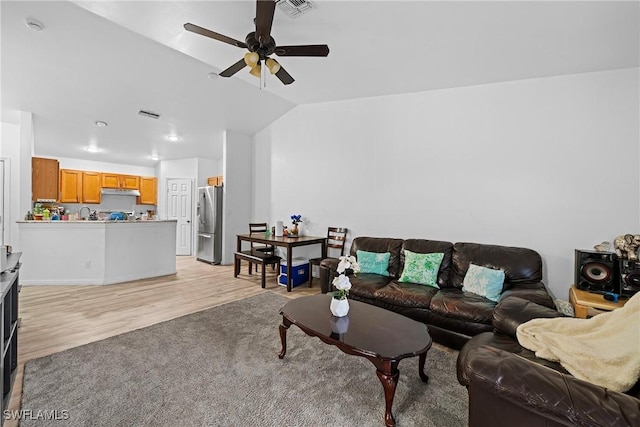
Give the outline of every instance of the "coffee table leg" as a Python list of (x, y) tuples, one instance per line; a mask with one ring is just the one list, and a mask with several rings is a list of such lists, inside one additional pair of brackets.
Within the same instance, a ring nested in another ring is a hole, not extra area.
[(421, 379), (424, 383), (428, 383), (429, 377), (425, 374), (424, 369), (426, 358), (426, 352), (419, 355), (419, 375)]
[(393, 401), (398, 380), (399, 376), (399, 372), (396, 368), (394, 373), (388, 374), (378, 370), (375, 371), (382, 384), (384, 390), (385, 400), (385, 425), (388, 427), (392, 427), (396, 425), (395, 420), (392, 414), (392, 409)]
[(283, 359), (286, 353), (286, 337), (287, 331), (291, 324), (289, 320), (284, 317), (283, 316), (283, 321), (281, 325), (279, 326), (279, 330), (282, 346), (281, 352), (279, 353), (278, 358)]

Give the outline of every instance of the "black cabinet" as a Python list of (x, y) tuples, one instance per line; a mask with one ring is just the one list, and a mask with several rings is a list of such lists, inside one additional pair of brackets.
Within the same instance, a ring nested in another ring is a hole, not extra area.
[[(0, 332), (2, 356), (0, 363), (0, 382), (2, 385), (2, 411), (7, 408), (11, 396), (11, 392), (17, 371), (18, 359), (18, 306), (20, 253), (8, 254), (7, 263), (8, 269), (0, 275), (0, 290), (1, 294), (0, 315)], [(0, 417), (0, 426), (2, 423), (4, 417)]]

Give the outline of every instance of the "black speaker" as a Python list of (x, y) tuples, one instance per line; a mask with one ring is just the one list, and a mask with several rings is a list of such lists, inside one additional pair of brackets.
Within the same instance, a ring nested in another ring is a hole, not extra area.
[(624, 259), (619, 259), (617, 264), (618, 268), (617, 274), (619, 281), (620, 294), (624, 296), (631, 296), (640, 291), (640, 261), (631, 261)]
[(609, 292), (620, 293), (620, 282), (617, 278), (615, 270), (616, 259), (615, 253), (581, 250), (575, 249), (575, 284), (578, 289), (585, 290), (590, 292), (601, 293)]

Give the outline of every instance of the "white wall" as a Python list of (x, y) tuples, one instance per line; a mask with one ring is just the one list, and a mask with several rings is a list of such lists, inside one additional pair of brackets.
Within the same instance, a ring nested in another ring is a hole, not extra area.
[(146, 167), (94, 161), (61, 157), (55, 157), (59, 162), (60, 169), (71, 169), (87, 171), (105, 172), (152, 177), (156, 176), (156, 169), (152, 167)]
[(196, 183), (197, 187), (207, 186), (209, 177), (222, 175), (222, 166), (220, 160), (214, 160), (208, 159), (198, 158), (198, 177)]
[(236, 249), (236, 234), (248, 233), (248, 225), (251, 220), (251, 200), (253, 176), (252, 164), (252, 140), (248, 135), (227, 131), (224, 136), (223, 157), (224, 191), (223, 204), (223, 243), (222, 264), (229, 264), (233, 263), (233, 255)]
[[(3, 215), (5, 226), (3, 240), (5, 244), (9, 244), (18, 250), (17, 245), (18, 242), (17, 235), (18, 230), (16, 222), (19, 218), (20, 213), (19, 208), (19, 198), (20, 186), (11, 184), (14, 182), (19, 182), (19, 158), (20, 136), (20, 125), (11, 123), (0, 122), (1, 129), (0, 150), (0, 156), (4, 161), (4, 209)], [(14, 240), (12, 234), (16, 236)]]
[(574, 248), (586, 248), (624, 233), (640, 233), (639, 116), (638, 68), (554, 77), (357, 100), (299, 106), (254, 137), (255, 169), (254, 219), (287, 220), (292, 213), (302, 213), (306, 234), (325, 235), (327, 225), (348, 226), (351, 238), (364, 235), (474, 242), (529, 247), (542, 253), (546, 283), (556, 298), (566, 299), (573, 280)]
[(33, 146), (33, 121), (31, 112), (19, 112), (19, 124), (2, 123), (0, 150), (0, 157), (4, 157), (6, 169), (5, 174), (5, 187), (9, 188), (8, 194), (5, 192), (5, 210), (6, 214), (4, 242), (13, 246), (13, 250), (20, 251), (19, 238), (19, 231), (16, 221), (22, 219), (31, 208), (31, 161)]

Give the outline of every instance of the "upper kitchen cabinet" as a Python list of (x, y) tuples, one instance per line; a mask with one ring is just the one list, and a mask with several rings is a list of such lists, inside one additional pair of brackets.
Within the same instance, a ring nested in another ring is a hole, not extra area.
[(214, 176), (208, 178), (207, 182), (209, 186), (222, 186), (223, 184), (223, 176)]
[(80, 203), (97, 204), (101, 203), (101, 174), (98, 172), (82, 171), (76, 170), (60, 169), (60, 192), (59, 203)]
[(83, 203), (92, 203), (97, 204), (101, 203), (101, 173), (97, 172), (82, 171), (82, 187), (81, 191)]
[(138, 197), (137, 204), (157, 205), (157, 177), (140, 177), (140, 196)]
[(60, 169), (59, 180), (60, 185), (59, 202), (62, 203), (81, 203), (82, 197), (82, 171), (66, 169)]
[(33, 157), (32, 160), (32, 201), (45, 200), (50, 200), (54, 201), (58, 200), (59, 166), (58, 160), (52, 159)]
[(102, 188), (129, 189), (138, 190), (140, 187), (140, 177), (131, 175), (125, 175), (110, 173), (102, 173)]

